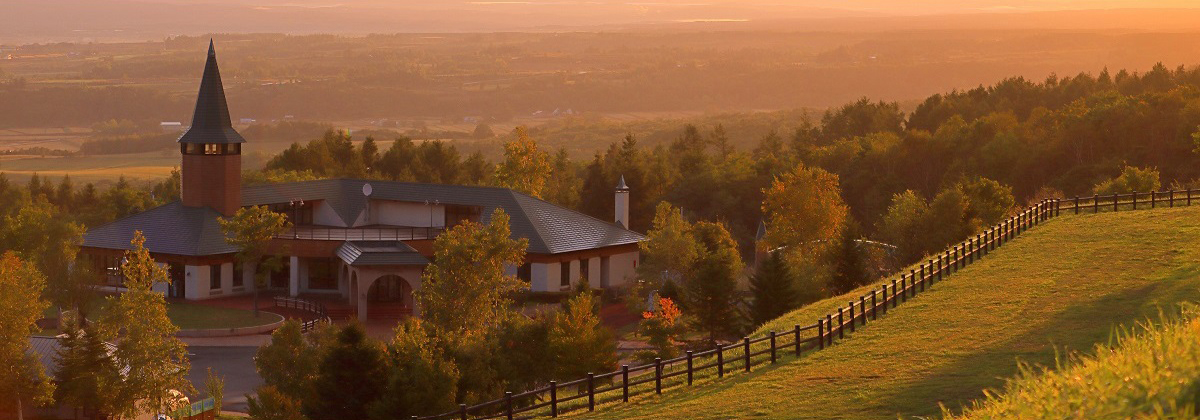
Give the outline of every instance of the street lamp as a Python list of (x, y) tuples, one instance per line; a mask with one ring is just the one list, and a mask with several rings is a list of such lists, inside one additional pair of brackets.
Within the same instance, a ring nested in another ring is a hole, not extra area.
[(299, 222), (298, 213), (298, 209), (304, 205), (304, 201), (301, 199), (296, 199), (289, 202), (293, 212), (292, 218), (293, 220), (293, 235), (294, 239), (298, 239), (298, 228)]

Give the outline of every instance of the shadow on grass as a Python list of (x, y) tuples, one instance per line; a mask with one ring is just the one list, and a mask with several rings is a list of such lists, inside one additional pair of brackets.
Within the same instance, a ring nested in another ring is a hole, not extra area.
[[(940, 415), (939, 402), (957, 414), (972, 401), (983, 397), (985, 389), (1001, 391), (1006, 379), (1019, 373), (1018, 362), (1054, 368), (1056, 354), (1063, 358), (1072, 352), (1091, 352), (1096, 344), (1106, 343), (1117, 326), (1130, 327), (1141, 321), (1157, 319), (1160, 310), (1167, 312), (1177, 311), (1177, 302), (1200, 300), (1200, 292), (1193, 283), (1181, 280), (1200, 278), (1200, 267), (1193, 264), (1170, 271), (1166, 276), (1149, 284), (1109, 294), (1085, 304), (1074, 305), (1063, 309), (1050, 319), (1027, 321), (1037, 324), (1026, 333), (943, 367), (886, 395), (879, 403), (880, 410), (890, 410), (908, 418)], [(952, 339), (970, 339), (970, 337), (956, 337)]]

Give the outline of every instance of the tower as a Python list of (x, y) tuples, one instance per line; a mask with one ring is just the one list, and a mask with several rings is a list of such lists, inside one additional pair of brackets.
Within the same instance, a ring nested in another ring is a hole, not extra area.
[(615, 190), (615, 222), (624, 228), (629, 229), (630, 208), (629, 196), (630, 190), (625, 181), (622, 174), (618, 185)]
[(241, 207), (241, 144), (246, 141), (232, 126), (217, 63), (214, 45), (211, 40), (191, 126), (179, 139), (182, 157), (181, 174), (181, 192), (183, 205), (190, 207), (210, 207), (225, 216), (232, 216)]

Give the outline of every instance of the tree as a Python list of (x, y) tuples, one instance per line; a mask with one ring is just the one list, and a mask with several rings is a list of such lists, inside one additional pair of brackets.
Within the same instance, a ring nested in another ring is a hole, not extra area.
[(1156, 168), (1141, 168), (1130, 166), (1125, 166), (1122, 170), (1121, 174), (1116, 177), (1103, 181), (1095, 185), (1093, 189), (1094, 193), (1100, 195), (1123, 194), (1138, 192), (1156, 191), (1161, 188), (1161, 184), (1159, 172)]
[(981, 177), (976, 177), (960, 182), (957, 186), (960, 192), (966, 197), (968, 206), (964, 219), (970, 221), (972, 225), (980, 227), (993, 225), (1001, 221), (1015, 203), (1011, 188), (993, 180)]
[(638, 243), (644, 261), (638, 268), (642, 278), (658, 284), (665, 280), (680, 282), (689, 277), (701, 250), (692, 231), (692, 225), (684, 219), (679, 209), (666, 202), (662, 202), (656, 207), (652, 230), (648, 231), (646, 240)]
[(595, 298), (591, 292), (577, 294), (566, 302), (561, 312), (555, 314), (549, 328), (548, 341), (555, 377), (563, 379), (581, 377), (590, 372), (604, 372), (614, 370), (617, 364), (616, 341), (613, 332), (600, 324), (600, 319), (596, 312)]
[(476, 126), (473, 133), (473, 137), (477, 139), (486, 139), (490, 138), (495, 137), (495, 133), (493, 129), (488, 124), (481, 123)]
[(47, 279), (30, 263), (24, 261), (13, 252), (5, 252), (0, 258), (0, 306), (0, 357), (0, 395), (4, 396), (0, 407), (13, 407), (19, 418), (23, 418), (23, 401), (33, 401), (38, 404), (45, 404), (52, 401), (54, 387), (39, 360), (33, 356), (29, 337), (37, 328), (35, 323), (49, 304), (40, 297)]
[(256, 389), (255, 395), (247, 398), (248, 413), (253, 419), (260, 420), (308, 420), (302, 413), (300, 401), (281, 392), (273, 386), (265, 385)]
[(268, 254), (268, 248), (272, 239), (292, 227), (285, 215), (271, 211), (267, 206), (251, 206), (240, 208), (232, 218), (219, 217), (218, 221), (225, 236), (226, 242), (239, 248), (236, 258), (244, 266), (251, 265), (255, 266), (254, 275), (254, 315), (258, 317), (258, 305), (259, 291), (267, 286), (270, 275), (282, 267), (281, 256)]
[(817, 241), (832, 239), (837, 235), (848, 213), (848, 208), (842, 201), (837, 176), (818, 168), (808, 168), (801, 164), (796, 166), (793, 170), (776, 178), (769, 188), (764, 190), (765, 198), (761, 209), (768, 221), (769, 228), (764, 239), (765, 243), (772, 248), (784, 246), (809, 246)]
[(368, 417), (368, 408), (382, 396), (388, 379), (384, 359), (384, 354), (378, 343), (368, 337), (361, 324), (352, 323), (340, 329), (336, 340), (320, 362), (317, 375), (313, 382), (314, 397), (303, 400), (303, 411), (308, 417), (316, 419), (364, 419)]
[(741, 331), (740, 321), (742, 317), (738, 310), (737, 278), (744, 266), (737, 250), (736, 244), (723, 224), (710, 222), (700, 222), (695, 225), (696, 235), (703, 247), (702, 256), (698, 261), (695, 273), (683, 287), (688, 301), (687, 308), (693, 316), (695, 329), (707, 333), (709, 343), (715, 343), (717, 339), (737, 334)]
[(55, 359), (58, 370), (54, 373), (57, 384), (56, 398), (60, 404), (82, 408), (86, 411), (96, 412), (102, 418), (113, 412), (115, 408), (108, 396), (121, 381), (120, 370), (107, 345), (100, 337), (94, 324), (79, 326), (74, 320), (68, 320), (63, 330), (64, 337), (60, 339), (60, 347)]
[(255, 366), (266, 387), (271, 387), (274, 392), (297, 401), (314, 398), (312, 384), (317, 374), (319, 364), (335, 338), (335, 328), (327, 324), (307, 334), (302, 333), (300, 322), (296, 320), (288, 320), (271, 334), (271, 340), (258, 349), (254, 358)]
[(210, 398), (214, 400), (216, 413), (221, 413), (223, 402), (225, 382), (224, 377), (216, 374), (211, 367), (208, 367), (205, 382), (205, 389)]
[(145, 239), (140, 231), (135, 231), (132, 250), (126, 252), (121, 270), (127, 290), (119, 295), (107, 298), (107, 308), (101, 319), (102, 338), (117, 343), (114, 354), (118, 363), (128, 368), (122, 382), (110, 396), (116, 403), (117, 408), (113, 415), (120, 417), (131, 417), (145, 411), (158, 412), (163, 408), (173, 389), (184, 393), (195, 391), (186, 377), (190, 368), (186, 345), (175, 336), (179, 329), (167, 315), (167, 307), (164, 295), (153, 290), (154, 283), (169, 284), (171, 280), (165, 268), (153, 259), (144, 245)]
[(544, 188), (551, 173), (551, 167), (548, 153), (539, 150), (537, 143), (529, 137), (527, 128), (521, 126), (514, 130), (515, 139), (505, 144), (504, 161), (496, 166), (495, 177), (497, 185), (525, 193), (536, 198), (541, 198)]
[(656, 349), (652, 351), (640, 351), (635, 353), (634, 357), (644, 362), (649, 362), (656, 358), (669, 359), (678, 356), (679, 351), (677, 343), (679, 336), (684, 333), (684, 325), (681, 321), (682, 312), (672, 299), (663, 297), (658, 299), (658, 304), (654, 311), (647, 311), (642, 314), (643, 318), (638, 327), (638, 333), (648, 338), (648, 343)]
[(784, 259), (782, 250), (769, 253), (750, 280), (750, 288), (753, 295), (753, 300), (750, 306), (751, 318), (754, 325), (759, 325), (776, 318), (786, 313), (802, 304), (799, 294), (796, 289), (795, 279), (790, 268)]
[(847, 293), (864, 284), (870, 280), (863, 251), (860, 247), (859, 241), (861, 237), (856, 223), (846, 223), (838, 242), (837, 247), (833, 253), (833, 275), (831, 281), (831, 287), (833, 295), (839, 295)]
[(46, 275), (49, 297), (61, 307), (74, 308), (87, 299), (80, 296), (80, 289), (87, 285), (77, 283), (76, 280), (87, 280), (70, 276), (69, 268), (75, 258), (79, 245), (82, 241), (84, 227), (71, 221), (70, 217), (48, 201), (43, 196), (25, 203), (14, 215), (3, 218), (3, 225), (0, 229), (0, 249), (7, 249), (16, 251), (26, 260), (34, 264), (42, 274)]
[(466, 221), (435, 238), (433, 263), (427, 266), (422, 274), (422, 288), (413, 294), (419, 304), (422, 318), (438, 329), (439, 333), (467, 335), (489, 331), (512, 314), (510, 294), (524, 287), (521, 280), (507, 273), (507, 267), (523, 264), (528, 239), (512, 239), (509, 224), (509, 216), (499, 209), (492, 213), (488, 225)]
[(394, 336), (387, 348), (386, 361), (388, 369), (387, 384), (382, 397), (370, 407), (370, 418), (381, 420), (399, 419), (422, 415), (438, 414), (455, 408), (456, 387), (460, 376), (456, 365), (449, 359), (444, 350), (423, 326), (419, 319), (410, 318), (396, 328)]

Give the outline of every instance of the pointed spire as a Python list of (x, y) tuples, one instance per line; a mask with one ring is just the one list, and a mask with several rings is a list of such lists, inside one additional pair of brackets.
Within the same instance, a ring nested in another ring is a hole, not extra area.
[(201, 82), (193, 118), (190, 128), (179, 139), (179, 143), (242, 143), (246, 141), (232, 127), (216, 57), (214, 42), (210, 38), (210, 44), (207, 58)]
[(616, 188), (617, 192), (629, 191), (629, 188), (626, 183), (623, 175), (621, 175), (619, 182), (619, 183)]

